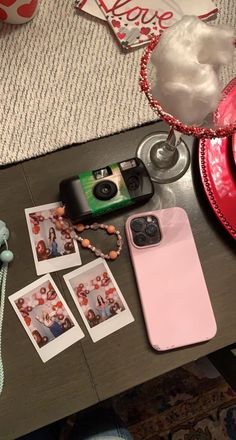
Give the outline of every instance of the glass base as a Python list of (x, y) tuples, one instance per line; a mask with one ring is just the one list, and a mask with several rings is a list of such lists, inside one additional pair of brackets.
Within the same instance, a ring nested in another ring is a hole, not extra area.
[(152, 180), (159, 183), (168, 183), (173, 182), (177, 180), (184, 175), (189, 166), (190, 162), (190, 154), (187, 146), (183, 140), (181, 139), (170, 159), (165, 160), (165, 158), (161, 164), (159, 152), (163, 146), (163, 143), (167, 140), (168, 134), (167, 132), (157, 132), (149, 135), (144, 138), (138, 147), (137, 152), (137, 157), (141, 159), (145, 164)]

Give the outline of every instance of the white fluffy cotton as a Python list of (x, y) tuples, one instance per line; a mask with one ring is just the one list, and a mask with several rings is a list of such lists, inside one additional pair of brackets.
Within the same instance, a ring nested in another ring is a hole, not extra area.
[(152, 55), (151, 60), (154, 67), (154, 80), (152, 83), (152, 94), (160, 103), (163, 109), (177, 118), (186, 124), (201, 124), (210, 112), (215, 110), (220, 99), (221, 89), (219, 78), (219, 69), (221, 65), (226, 64), (232, 61), (234, 48), (233, 44), (234, 38), (234, 33), (231, 28), (208, 25), (194, 16), (184, 16), (179, 22), (164, 31)]

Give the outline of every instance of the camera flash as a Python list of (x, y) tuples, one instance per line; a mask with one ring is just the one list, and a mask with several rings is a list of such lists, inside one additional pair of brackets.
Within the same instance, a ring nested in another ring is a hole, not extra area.
[(152, 222), (152, 217), (150, 216), (147, 217), (147, 221), (148, 223)]
[(130, 159), (132, 160), (125, 161), (120, 163), (120, 166), (122, 170), (126, 170), (137, 166), (135, 159)]

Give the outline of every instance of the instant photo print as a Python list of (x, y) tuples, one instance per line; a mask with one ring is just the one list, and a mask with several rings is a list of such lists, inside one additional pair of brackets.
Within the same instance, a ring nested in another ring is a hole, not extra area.
[(26, 332), (43, 362), (47, 361), (77, 341), (84, 337), (83, 333), (53, 280), (50, 275), (45, 275), (39, 279), (9, 297), (11, 303)]
[(81, 260), (77, 242), (72, 237), (73, 227), (69, 219), (65, 219), (63, 222), (67, 229), (60, 229), (57, 227), (58, 217), (56, 213), (56, 208), (62, 206), (60, 202), (53, 203), (25, 209), (26, 218), (30, 239), (37, 275), (40, 275), (60, 270), (67, 268), (81, 265)]
[(107, 264), (102, 258), (98, 259), (64, 276), (65, 281), (83, 320), (86, 327), (93, 341), (95, 342), (116, 331), (128, 324), (135, 321), (124, 298)]

